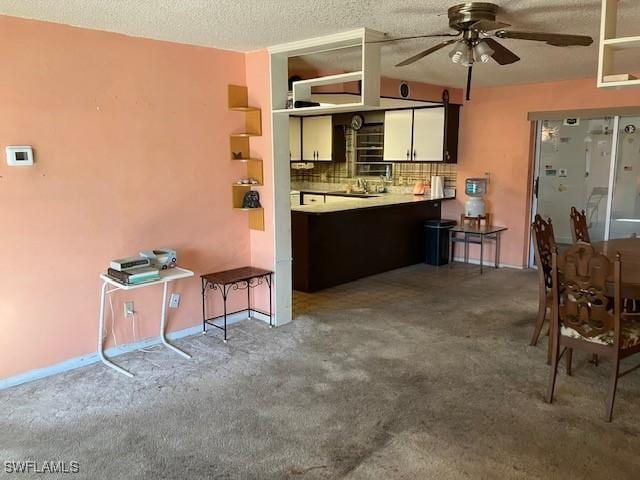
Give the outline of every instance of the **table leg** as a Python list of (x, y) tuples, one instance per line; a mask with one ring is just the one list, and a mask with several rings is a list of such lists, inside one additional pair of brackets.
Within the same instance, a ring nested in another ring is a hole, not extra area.
[(449, 263), (449, 267), (451, 267), (453, 263), (454, 259), (455, 248), (455, 244), (453, 241), (453, 233), (450, 229), (449, 232), (449, 251), (450, 249), (449, 255), (450, 259)]
[(500, 245), (500, 242), (501, 232), (497, 232), (496, 235), (496, 243), (495, 254), (495, 269), (499, 268)]
[(273, 280), (272, 274), (268, 274), (267, 280), (269, 291), (269, 324), (270, 328), (273, 328), (272, 315), (273, 317), (272, 310), (272, 278)]
[(202, 333), (205, 334), (206, 332), (206, 306), (205, 308), (206, 299), (205, 295), (206, 291), (207, 282), (203, 277), (202, 282), (202, 311), (203, 325), (203, 329)]
[(106, 357), (104, 353), (104, 341), (103, 337), (104, 325), (104, 308), (107, 282), (103, 282), (100, 295), (99, 318), (98, 347), (98, 354), (102, 362), (106, 365), (130, 378), (134, 376), (133, 374), (115, 364), (108, 359)]
[(465, 264), (468, 263), (469, 255), (469, 247), (468, 236), (466, 232), (464, 235), (464, 260)]
[(190, 355), (169, 343), (165, 335), (166, 315), (167, 298), (168, 282), (163, 282), (163, 295), (161, 313), (160, 338), (163, 344), (177, 353), (184, 357), (188, 359), (192, 358)]
[(224, 319), (224, 334), (223, 343), (227, 343), (227, 296), (228, 292), (225, 285), (222, 286), (223, 292), (223, 297)]
[(248, 315), (247, 319), (251, 319), (251, 306), (250, 293), (251, 289), (249, 281), (247, 281), (247, 293)]
[(484, 236), (482, 235), (480, 235), (480, 273), (482, 276), (483, 272), (483, 252), (484, 246), (483, 248), (484, 242), (483, 243)]

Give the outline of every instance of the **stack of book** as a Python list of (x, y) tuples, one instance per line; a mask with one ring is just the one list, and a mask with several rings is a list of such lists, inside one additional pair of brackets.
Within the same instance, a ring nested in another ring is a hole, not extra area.
[(140, 257), (131, 258), (116, 260), (112, 261), (110, 267), (107, 272), (107, 275), (114, 280), (124, 285), (136, 285), (151, 282), (160, 279), (160, 270), (151, 266), (149, 259)]

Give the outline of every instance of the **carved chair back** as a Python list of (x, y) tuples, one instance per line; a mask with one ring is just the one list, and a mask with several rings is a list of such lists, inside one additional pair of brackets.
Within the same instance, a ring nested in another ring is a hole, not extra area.
[(537, 213), (531, 226), (534, 246), (534, 255), (538, 269), (539, 283), (545, 289), (551, 289), (552, 283), (551, 275), (552, 267), (552, 255), (556, 245), (555, 240), (553, 226), (551, 220), (546, 221)]
[(575, 207), (571, 207), (570, 215), (570, 219), (573, 241), (574, 243), (579, 242), (583, 242), (590, 243), (590, 237), (587, 222), (586, 215), (584, 210), (578, 211)]
[[(619, 345), (620, 333), (621, 298), (620, 291), (620, 255), (613, 263), (605, 256), (595, 251), (592, 245), (584, 243), (577, 243), (572, 246), (559, 258), (555, 249), (552, 257), (553, 317), (555, 328), (562, 326), (573, 329), (581, 336), (587, 338), (610, 333), (614, 335), (615, 345)], [(614, 292), (613, 304), (607, 294), (607, 281), (612, 275), (614, 280)]]

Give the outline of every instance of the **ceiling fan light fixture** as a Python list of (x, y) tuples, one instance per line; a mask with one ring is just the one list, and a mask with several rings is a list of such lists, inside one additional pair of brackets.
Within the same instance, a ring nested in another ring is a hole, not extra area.
[(487, 63), (491, 58), (495, 52), (485, 41), (480, 41), (473, 47), (473, 51), (475, 59), (480, 61), (483, 63)]
[(459, 63), (465, 66), (472, 64), (474, 60), (473, 57), (473, 50), (468, 43), (463, 40), (461, 40), (455, 43), (454, 49), (450, 52), (449, 56), (454, 63)]

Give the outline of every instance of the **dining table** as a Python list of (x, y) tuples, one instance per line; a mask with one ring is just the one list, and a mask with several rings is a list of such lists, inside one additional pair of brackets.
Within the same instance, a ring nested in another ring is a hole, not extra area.
[(600, 242), (593, 243), (594, 248), (608, 257), (613, 263), (618, 253), (620, 254), (621, 264), (621, 283), (622, 297), (630, 299), (640, 299), (640, 238), (624, 238), (620, 239), (612, 239)]

